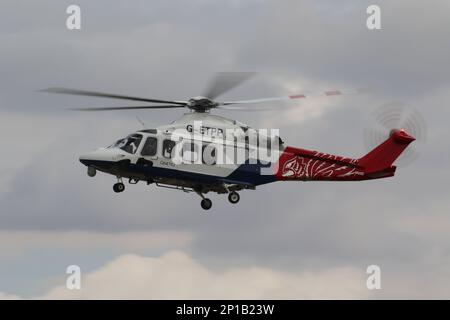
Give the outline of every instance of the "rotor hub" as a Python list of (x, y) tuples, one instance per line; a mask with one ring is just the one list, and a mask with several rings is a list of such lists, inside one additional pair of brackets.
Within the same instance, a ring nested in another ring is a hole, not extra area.
[(210, 99), (202, 96), (198, 96), (190, 99), (188, 101), (187, 107), (198, 112), (205, 112), (210, 109), (213, 108), (217, 107), (218, 103), (217, 103)]

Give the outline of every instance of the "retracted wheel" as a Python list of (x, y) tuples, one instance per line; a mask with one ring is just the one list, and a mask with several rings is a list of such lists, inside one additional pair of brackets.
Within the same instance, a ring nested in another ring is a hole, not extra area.
[(212, 206), (212, 201), (210, 199), (206, 198), (204, 198), (201, 202), (201, 207), (205, 210), (209, 210)]
[(113, 188), (114, 192), (119, 193), (124, 191), (125, 189), (125, 185), (123, 183), (119, 182), (115, 184), (114, 183)]
[(239, 202), (240, 198), (239, 194), (237, 192), (233, 191), (234, 192), (229, 193), (228, 198), (229, 202), (230, 202), (234, 204)]

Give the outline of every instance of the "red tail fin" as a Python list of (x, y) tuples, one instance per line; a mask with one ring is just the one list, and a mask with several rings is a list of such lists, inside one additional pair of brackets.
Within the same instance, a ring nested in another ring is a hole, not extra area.
[(384, 170), (390, 168), (395, 160), (396, 160), (408, 145), (416, 139), (409, 135), (403, 130), (392, 130), (389, 138), (371, 151), (369, 153), (358, 160), (358, 165), (364, 168), (366, 174), (370, 173)]

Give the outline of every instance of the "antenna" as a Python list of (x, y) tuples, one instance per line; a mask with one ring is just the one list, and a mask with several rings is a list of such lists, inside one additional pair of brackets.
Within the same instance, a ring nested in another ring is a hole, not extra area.
[(143, 129), (147, 128), (146, 127), (145, 123), (138, 117), (140, 116), (136, 116), (137, 121), (143, 126)]

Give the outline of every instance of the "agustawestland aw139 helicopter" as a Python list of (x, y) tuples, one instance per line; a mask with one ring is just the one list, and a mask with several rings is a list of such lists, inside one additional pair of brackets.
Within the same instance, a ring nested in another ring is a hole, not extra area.
[[(125, 177), (131, 185), (141, 181), (148, 183), (189, 192), (195, 192), (202, 198), (201, 207), (206, 210), (211, 209), (212, 201), (204, 196), (210, 191), (228, 195), (228, 200), (232, 203), (239, 203), (240, 197), (237, 191), (256, 188), (257, 186), (278, 181), (357, 181), (393, 177), (397, 167), (392, 164), (415, 138), (408, 134), (404, 129), (392, 128), (383, 142), (361, 158), (356, 159), (293, 147), (285, 145), (279, 136), (262, 129), (255, 130), (243, 123), (209, 113), (213, 109), (238, 109), (249, 104), (306, 98), (306, 95), (299, 94), (286, 97), (220, 102), (216, 98), (249, 78), (251, 74), (243, 73), (219, 73), (203, 96), (195, 97), (185, 101), (160, 100), (89, 91), (61, 88), (50, 88), (42, 91), (56, 93), (118, 99), (156, 104), (152, 105), (75, 109), (86, 111), (126, 110), (139, 109), (184, 108), (191, 110), (170, 124), (151, 129), (139, 130), (105, 148), (101, 148), (80, 156), (79, 161), (86, 166), (88, 175), (93, 178), (98, 170), (113, 175), (118, 178), (112, 189), (118, 193), (123, 192), (125, 188), (123, 181)], [(342, 94), (335, 90), (322, 93), (329, 96)]]

